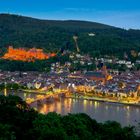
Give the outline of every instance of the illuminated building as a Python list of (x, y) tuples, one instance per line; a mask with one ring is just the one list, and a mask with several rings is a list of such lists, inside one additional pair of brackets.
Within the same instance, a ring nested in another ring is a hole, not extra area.
[(8, 51), (2, 58), (4, 59), (13, 60), (25, 61), (30, 62), (34, 62), (36, 60), (41, 60), (50, 59), (48, 58), (53, 57), (57, 55), (54, 53), (47, 54), (42, 51), (44, 50), (40, 49), (32, 48), (33, 49), (26, 50), (23, 48), (14, 49), (12, 46), (9, 46)]
[(112, 79), (112, 76), (108, 74), (106, 66), (103, 66), (101, 70), (102, 71), (90, 71), (85, 73), (84, 77), (90, 80), (101, 81), (104, 83), (107, 81)]

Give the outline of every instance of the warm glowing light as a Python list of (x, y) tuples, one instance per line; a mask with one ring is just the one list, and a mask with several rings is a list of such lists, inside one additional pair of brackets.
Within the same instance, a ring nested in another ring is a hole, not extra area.
[(7, 96), (7, 90), (8, 89), (4, 88), (4, 95)]
[(128, 105), (127, 108), (128, 112), (130, 108)]
[(94, 103), (95, 109), (98, 107), (98, 102), (96, 100)]
[(92, 106), (93, 105), (93, 101), (89, 101), (89, 105)]
[(30, 62), (34, 62), (36, 60), (45, 60), (51, 58), (49, 57), (53, 57), (57, 55), (54, 53), (47, 54), (43, 52), (43, 49), (38, 49), (34, 48), (27, 50), (26, 50), (23, 48), (15, 49), (11, 46), (8, 48), (8, 52), (1, 58), (11, 60), (17, 60)]
[(84, 100), (84, 105), (87, 105), (87, 100)]
[(25, 92), (24, 95), (24, 99), (26, 99), (27, 94)]

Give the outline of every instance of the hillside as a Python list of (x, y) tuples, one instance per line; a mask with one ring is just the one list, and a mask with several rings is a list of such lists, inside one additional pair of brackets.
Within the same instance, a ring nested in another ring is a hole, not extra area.
[[(0, 14), (0, 54), (1, 54), (5, 51), (8, 45), (12, 45), (15, 47), (21, 47), (34, 48), (32, 47), (42, 48), (49, 52), (56, 52), (61, 48), (65, 46), (66, 46), (67, 42), (69, 42), (69, 49), (71, 50), (75, 50), (74, 44), (73, 37), (74, 34), (78, 34), (78, 42), (81, 52), (85, 53), (89, 53), (94, 56), (105, 55), (107, 54), (112, 55), (117, 55), (123, 56), (121, 55), (125, 52), (129, 53), (131, 49), (132, 50), (140, 51), (140, 30), (126, 30), (94, 22), (80, 21), (68, 20), (68, 21), (46, 20), (41, 20), (28, 17), (25, 17), (16, 15), (4, 14)], [(92, 37), (87, 34), (89, 33), (93, 33), (97, 36)]]

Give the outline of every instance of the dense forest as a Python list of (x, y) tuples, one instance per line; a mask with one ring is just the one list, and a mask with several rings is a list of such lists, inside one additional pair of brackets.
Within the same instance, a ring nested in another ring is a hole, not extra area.
[[(73, 35), (78, 34), (78, 43), (82, 54), (83, 53), (87, 53), (93, 56), (108, 55), (119, 56), (119, 57), (123, 56), (124, 52), (129, 53), (131, 50), (140, 51), (140, 30), (132, 30), (134, 29), (127, 30), (114, 27), (98, 23), (93, 22), (81, 21), (68, 20), (68, 21), (43, 20), (42, 20), (16, 15), (4, 14), (0, 14), (0, 54), (2, 55), (3, 52), (5, 52), (8, 45), (13, 45), (14, 47), (18, 47), (33, 48), (31, 47), (43, 48), (47, 52), (57, 52), (61, 48), (67, 46), (71, 50), (75, 50), (73, 38)], [(94, 33), (96, 36), (89, 36), (89, 33)]]
[(67, 62), (69, 59), (70, 58), (66, 56), (62, 57), (64, 56), (56, 56), (58, 57), (54, 57), (46, 60), (37, 60), (34, 62), (25, 62), (21, 61), (7, 60), (0, 59), (0, 70), (7, 71), (22, 71), (20, 72), (25, 71), (33, 71), (48, 72), (50, 71), (51, 64), (59, 61), (62, 64), (64, 64), (66, 60)]
[(92, 119), (87, 115), (82, 113), (78, 114), (69, 114), (65, 116), (62, 116), (56, 113), (51, 112), (46, 115), (40, 114), (34, 110), (29, 107), (20, 97), (10, 95), (6, 97), (2, 95), (0, 95), (0, 140), (47, 140), (45, 139), (52, 140), (106, 140), (123, 140), (121, 139), (128, 140), (136, 140), (140, 139), (137, 132), (137, 136), (135, 133), (134, 127), (128, 126), (130, 127), (122, 127), (119, 123), (112, 121), (108, 121), (104, 123), (98, 123), (96, 120)]
[[(70, 61), (67, 55), (61, 57), (60, 51), (69, 50), (69, 52), (74, 51), (76, 52), (75, 42), (74, 41), (73, 36), (77, 36), (77, 39), (81, 54), (88, 54), (93, 57), (101, 57), (108, 56), (113, 59), (117, 57), (121, 59), (125, 57), (125, 55), (128, 56), (128, 60), (135, 62), (138, 57), (134, 57), (132, 55), (132, 51), (137, 56), (140, 51), (140, 30), (135, 30), (131, 29), (127, 30), (106, 25), (94, 22), (69, 20), (65, 21), (49, 20), (41, 20), (22, 16), (18, 15), (4, 14), (0, 14), (0, 58), (7, 50), (9, 45), (11, 45), (15, 48), (21, 48), (19, 47), (28, 48), (42, 48), (46, 52), (54, 52), (60, 55), (58, 55), (54, 58), (47, 60), (43, 60), (34, 62), (25, 62), (4, 60), (0, 59), (0, 70), (5, 70), (16, 71), (14, 70), (23, 71), (49, 71), (51, 63), (60, 61), (63, 63), (66, 61)], [(88, 34), (94, 34), (91, 36)], [(89, 70), (93, 69), (95, 68), (91, 68)]]

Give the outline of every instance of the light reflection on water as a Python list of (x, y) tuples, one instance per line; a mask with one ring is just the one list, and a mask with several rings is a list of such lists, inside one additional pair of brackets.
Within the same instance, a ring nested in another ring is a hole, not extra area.
[(137, 125), (140, 120), (140, 107), (128, 106), (124, 105), (107, 103), (103, 102), (91, 101), (84, 100), (72, 99), (65, 98), (60, 100), (47, 102), (45, 104), (39, 105), (36, 106), (38, 111), (41, 113), (47, 114), (49, 112), (56, 112), (60, 114), (65, 115), (69, 113), (85, 113), (100, 122), (103, 122), (108, 120), (117, 121), (123, 125)]
[[(32, 106), (32, 107), (37, 109), (40, 113), (46, 114), (49, 112), (56, 112), (60, 114), (65, 115), (69, 113), (85, 113), (89, 115), (91, 117), (95, 119), (100, 122), (103, 122), (109, 120), (116, 121), (122, 124), (123, 126), (128, 125), (137, 125), (140, 121), (140, 107), (137, 107), (124, 105), (112, 103), (101, 102), (95, 101), (91, 101), (76, 99), (65, 98), (65, 99), (60, 98), (59, 100), (54, 100), (44, 101), (40, 103), (34, 103)], [(34, 94), (29, 94), (22, 93), (18, 94), (15, 94), (23, 98), (27, 98), (32, 97), (30, 98), (34, 98), (37, 96)]]

